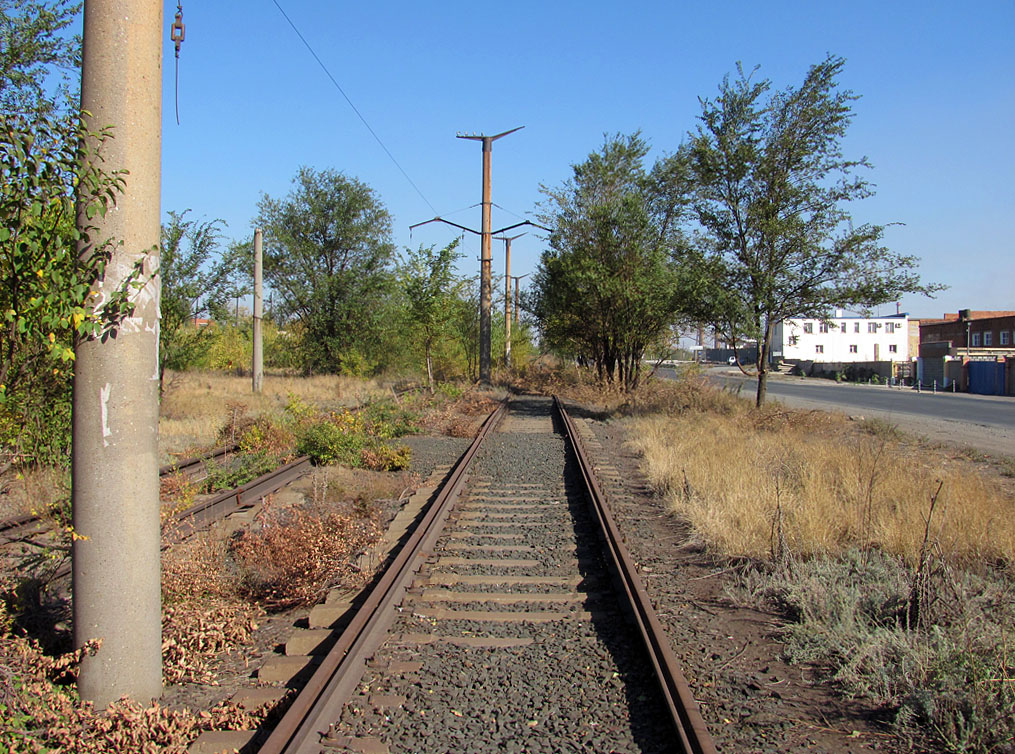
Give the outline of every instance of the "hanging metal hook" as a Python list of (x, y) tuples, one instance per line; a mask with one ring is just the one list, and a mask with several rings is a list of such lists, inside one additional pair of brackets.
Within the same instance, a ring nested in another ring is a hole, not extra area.
[(175, 16), (175, 20), (171, 28), (171, 40), (175, 45), (175, 55), (178, 60), (182, 42), (185, 40), (185, 25), (183, 24), (182, 3), (178, 2), (178, 8)]
[(175, 20), (171, 27), (171, 40), (175, 46), (175, 89), (174, 94), (177, 124), (180, 125), (178, 101), (179, 58), (181, 46), (185, 38), (185, 26), (183, 23), (182, 0), (178, 0), (178, 8), (175, 16)]

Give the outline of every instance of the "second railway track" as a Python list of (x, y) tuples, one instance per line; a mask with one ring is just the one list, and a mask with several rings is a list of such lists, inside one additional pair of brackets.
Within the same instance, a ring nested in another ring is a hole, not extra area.
[(499, 427), (486, 427), (487, 442), (468, 469), (454, 473), (448, 483), (455, 488), (441, 494), (420, 523), (420, 528), (383, 577), (260, 752), (414, 752), (714, 752), (714, 747), (647, 601), (621, 543), (610, 545), (620, 552), (619, 566), (603, 550), (611, 535), (600, 526), (603, 515), (588, 503), (597, 493), (582, 454), (565, 435), (569, 427), (554, 414), (549, 398), (516, 398)]

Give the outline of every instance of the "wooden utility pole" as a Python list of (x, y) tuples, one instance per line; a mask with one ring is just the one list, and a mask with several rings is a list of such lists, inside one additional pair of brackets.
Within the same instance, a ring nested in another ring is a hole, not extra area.
[(120, 287), (139, 261), (143, 263), (144, 286), (130, 295), (135, 309), (108, 337), (85, 339), (76, 345), (73, 409), (72, 501), (74, 534), (72, 556), (74, 642), (78, 648), (90, 640), (102, 640), (97, 652), (82, 659), (78, 682), (79, 696), (101, 708), (125, 695), (145, 704), (162, 694), (158, 421), (158, 355), (161, 134), (163, 3), (159, 0), (84, 0), (81, 106), (91, 130), (112, 126), (113, 138), (104, 144), (100, 162), (106, 171), (128, 170), (124, 192), (104, 217), (78, 217), (79, 228), (88, 226), (92, 241), (111, 239), (117, 245), (101, 279), (92, 287), (98, 306)]
[(263, 302), (263, 258), (262, 254), (263, 238), (262, 229), (256, 228), (254, 235), (254, 282), (253, 305), (253, 339), (252, 370), (252, 391), (256, 394), (261, 394), (263, 385), (263, 357), (262, 334)]
[(519, 127), (514, 129), (491, 136), (473, 134), (471, 135), (458, 134), (456, 138), (481, 141), (483, 154), (481, 258), (480, 323), (479, 346), (479, 371), (480, 383), (487, 387), (491, 381), (491, 313), (492, 299), (491, 200), (491, 159), (493, 142), (524, 127)]
[(511, 283), (510, 266), (511, 242), (526, 234), (522, 233), (512, 237), (498, 237), (498, 240), (503, 240), (505, 243), (505, 300), (504, 304), (505, 318), (505, 344), (504, 363), (505, 367), (510, 367), (511, 339)]

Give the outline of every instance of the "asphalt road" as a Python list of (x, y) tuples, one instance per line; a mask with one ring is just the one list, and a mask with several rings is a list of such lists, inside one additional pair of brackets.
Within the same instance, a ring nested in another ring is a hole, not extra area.
[[(777, 376), (768, 380), (768, 397), (794, 407), (839, 410), (853, 416), (877, 417), (940, 441), (950, 441), (981, 448), (990, 452), (1015, 455), (1015, 398), (925, 391), (917, 392), (910, 388), (895, 388), (839, 383), (829, 380)], [(708, 379), (732, 390), (740, 390), (743, 397), (753, 399), (756, 389), (756, 381), (723, 367), (709, 370)], [(673, 378), (673, 370), (660, 370), (660, 376)]]

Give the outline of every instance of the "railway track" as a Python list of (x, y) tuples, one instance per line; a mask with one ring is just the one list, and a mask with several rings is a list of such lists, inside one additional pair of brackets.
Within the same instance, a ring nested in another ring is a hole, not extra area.
[(309, 472), (312, 468), (310, 458), (303, 456), (238, 487), (221, 493), (193, 505), (175, 514), (173, 524), (167, 528), (162, 549), (234, 513), (254, 506), (265, 497), (287, 485)]
[(160, 467), (160, 477), (181, 473), (193, 479), (203, 478), (202, 474), (208, 462), (221, 462), (239, 450), (239, 445), (233, 445), (221, 447), (207, 453), (174, 462)]
[(259, 749), (262, 754), (334, 752), (631, 751), (712, 753), (715, 749), (608, 510), (574, 426), (561, 405), (527, 397), (495, 412), (398, 552), (284, 716)]
[[(255, 496), (246, 489), (255, 483), (251, 482), (234, 490), (218, 495), (211, 499), (178, 514), (176, 518), (181, 523), (192, 517), (200, 525), (214, 519), (215, 513), (229, 510), (228, 500), (232, 499), (236, 505), (242, 499), (251, 499)], [(208, 462), (220, 462), (239, 450), (237, 444), (216, 449), (205, 454), (189, 458), (160, 467), (160, 477), (182, 474), (193, 479), (200, 479)], [(40, 533), (46, 529), (42, 516), (29, 513), (0, 520), (0, 543), (16, 541), (25, 537)], [(258, 489), (266, 489), (262, 478), (253, 482), (263, 482)], [(279, 474), (278, 469), (271, 474)]]

